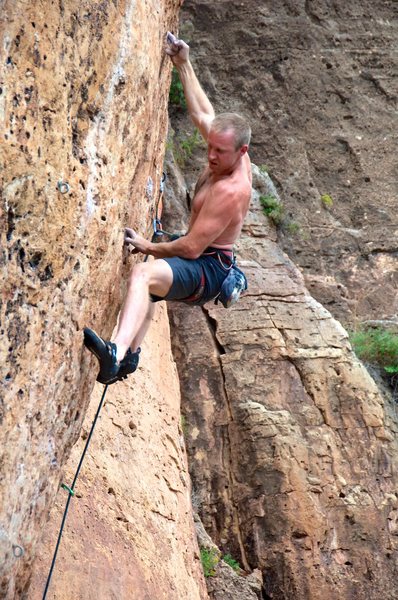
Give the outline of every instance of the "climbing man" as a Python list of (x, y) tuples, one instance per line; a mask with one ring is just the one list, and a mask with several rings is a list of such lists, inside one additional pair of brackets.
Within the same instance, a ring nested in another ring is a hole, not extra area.
[(182, 83), (190, 117), (206, 141), (208, 163), (196, 185), (189, 227), (187, 233), (174, 241), (155, 243), (148, 241), (129, 228), (125, 230), (125, 244), (133, 248), (133, 252), (152, 256), (156, 259), (134, 265), (130, 276), (126, 298), (120, 314), (116, 334), (112, 341), (105, 341), (89, 328), (84, 329), (84, 344), (99, 360), (98, 382), (110, 384), (126, 377), (137, 369), (141, 343), (152, 319), (155, 302), (161, 300), (176, 300), (192, 304), (202, 304), (218, 296), (225, 280), (234, 264), (233, 246), (240, 233), (249, 204), (251, 193), (251, 165), (248, 153), (251, 131), (243, 117), (233, 113), (223, 113), (215, 116), (214, 109), (198, 81), (189, 58), (189, 45), (168, 32), (167, 37), (168, 46), (166, 50), (178, 72)]

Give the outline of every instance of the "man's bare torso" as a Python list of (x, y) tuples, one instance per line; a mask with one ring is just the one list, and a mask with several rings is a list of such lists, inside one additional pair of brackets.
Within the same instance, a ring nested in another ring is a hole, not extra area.
[(221, 180), (228, 185), (237, 198), (232, 216), (226, 226), (225, 230), (210, 244), (214, 247), (233, 249), (232, 248), (241, 231), (244, 219), (248, 209), (251, 195), (251, 184), (252, 180), (250, 159), (247, 154), (242, 157), (240, 165), (232, 174), (221, 177), (215, 177), (207, 166), (199, 177), (195, 187), (194, 197), (192, 205), (189, 229), (190, 230), (199, 214), (206, 202), (211, 202), (214, 185)]

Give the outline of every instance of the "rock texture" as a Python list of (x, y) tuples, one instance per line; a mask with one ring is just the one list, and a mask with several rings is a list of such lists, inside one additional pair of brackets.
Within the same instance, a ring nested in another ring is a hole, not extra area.
[(396, 534), (398, 459), (396, 438), (397, 426), (395, 407), (383, 398), (369, 374), (352, 353), (345, 330), (306, 290), (302, 275), (277, 245), (275, 232), (267, 223), (258, 202), (258, 195), (272, 192), (267, 176), (254, 169), (256, 190), (239, 246), (240, 264), (248, 274), (249, 291), (237, 306), (227, 311), (210, 303), (203, 309), (197, 308), (188, 313), (186, 309), (174, 303), (172, 310), (174, 353), (179, 370), (193, 485), (193, 497), (206, 530), (221, 549), (235, 557), (247, 572), (260, 567), (264, 577), (263, 598), (306, 600), (335, 598), (376, 600), (397, 598), (398, 547)]
[[(121, 280), (129, 269), (122, 261), (123, 228), (127, 223), (150, 236), (152, 211), (162, 171), (170, 66), (163, 53), (164, 33), (174, 28), (179, 3), (175, 0), (136, 2), (128, 0), (113, 1), (23, 2), (1, 2), (1, 63), (0, 112), (2, 124), (0, 250), (1, 276), (1, 420), (0, 598), (30, 598), (29, 581), (39, 541), (58, 488), (62, 469), (80, 433), (96, 374), (96, 362), (82, 346), (82, 326), (89, 325), (108, 337), (112, 331), (121, 300)], [(142, 598), (152, 597), (156, 576), (162, 575), (159, 597), (201, 597), (201, 578), (195, 583), (196, 563), (189, 564), (195, 549), (187, 500), (188, 481), (184, 478), (184, 462), (177, 435), (177, 402), (175, 382), (171, 388), (171, 398), (154, 392), (167, 377), (144, 370), (149, 382), (140, 384), (143, 396), (139, 407), (132, 388), (125, 386), (114, 396), (110, 391), (102, 420), (110, 423), (102, 441), (93, 446), (109, 460), (104, 467), (96, 453), (96, 464), (82, 476), (91, 492), (86, 491), (71, 522), (81, 535), (74, 539), (69, 560), (60, 565), (65, 595), (72, 589), (76, 598), (101, 597), (128, 597), (134, 582), (142, 591)], [(51, 544), (44, 549), (41, 575), (48, 569), (55, 529), (48, 533)], [(87, 576), (81, 589), (71, 575), (78, 567)], [(117, 455), (124, 456), (118, 467), (126, 481), (114, 483)], [(37, 576), (35, 593), (39, 598), (43, 579)], [(113, 569), (116, 577), (105, 585), (104, 578)], [(56, 511), (50, 520), (54, 529), (59, 525)], [(123, 462), (131, 451), (133, 464)], [(108, 542), (115, 559), (105, 552)], [(149, 447), (152, 435), (159, 447)], [(91, 544), (89, 552), (85, 546), (88, 537)]]
[(211, 574), (206, 580), (209, 597), (213, 600), (257, 600), (262, 598), (262, 588), (263, 578), (260, 570), (256, 569), (247, 576), (243, 576), (242, 569), (234, 569), (222, 558), (222, 554), (205, 530), (199, 517), (196, 514), (195, 521), (198, 540), (201, 548), (201, 553), (205, 549), (212, 553), (214, 563), (214, 567)]
[[(397, 5), (394, 0), (360, 0), (327, 2), (323, 0), (271, 0), (259, 3), (255, 0), (230, 1), (186, 0), (181, 13), (181, 31), (192, 45), (192, 55), (203, 85), (218, 111), (235, 109), (247, 115), (253, 125), (252, 158), (256, 164), (264, 164), (277, 185), (285, 210), (285, 220), (280, 232), (281, 243), (295, 263), (303, 270), (308, 290), (344, 324), (368, 318), (389, 318), (398, 313), (398, 231), (396, 150), (397, 142), (397, 63), (396, 42), (398, 34)], [(321, 200), (323, 195), (330, 195), (333, 204), (329, 205)]]
[[(122, 258), (123, 227), (128, 223), (148, 234), (162, 170), (170, 64), (163, 58), (163, 32), (175, 28), (178, 0), (33, 2), (2, 2), (0, 114), (2, 121), (0, 259), (3, 280), (1, 304), (0, 597), (9, 600), (41, 597), (66, 496), (62, 490), (46, 526), (60, 480), (71, 481), (100, 391), (96, 389), (81, 433), (96, 373), (96, 362), (82, 347), (82, 327), (89, 324), (107, 337), (114, 327), (128, 265)], [(329, 599), (337, 597), (373, 600), (397, 597), (397, 459), (395, 414), (351, 352), (344, 329), (308, 294), (301, 274), (279, 248), (255, 197), (239, 250), (250, 279), (250, 292), (234, 310), (173, 308), (174, 352), (178, 360), (196, 506), (217, 547), (239, 559), (245, 576), (237, 576), (224, 566), (207, 588), (213, 599), (259, 597), (262, 571), (262, 598)], [(396, 134), (382, 130), (378, 144), (358, 146), (365, 116), (388, 118), (396, 96), (391, 83), (377, 75), (367, 37), (357, 35), (348, 17), (359, 11), (364, 19), (369, 3), (332, 6), (328, 15), (317, 2), (295, 3), (209, 2), (185, 3), (198, 39), (196, 55), (202, 79), (220, 108), (247, 108), (249, 95), (261, 119), (266, 112), (254, 98), (267, 92), (270, 118), (258, 132), (281, 133), (289, 95), (296, 105), (283, 136), (268, 161), (286, 200), (290, 194), (302, 207), (301, 230), (322, 231), (314, 247), (303, 235), (295, 252), (304, 267), (314, 254), (309, 271), (317, 297), (329, 297), (333, 288), (340, 314), (351, 315), (338, 290), (341, 282), (349, 291), (364, 281), (364, 263), (383, 286), (382, 314), (374, 315), (368, 302), (359, 309), (368, 317), (388, 317), (395, 300), (395, 248), (385, 232), (395, 231), (392, 184), (394, 171), (387, 159)], [(138, 375), (129, 382), (111, 388), (79, 482), (53, 578), (50, 598), (206, 599), (193, 532), (184, 450), (178, 418), (178, 394), (163, 312), (155, 325), (163, 337), (147, 339)], [(333, 132), (334, 153), (326, 151), (301, 106), (305, 97), (316, 107), (320, 67), (331, 74), (344, 55), (343, 42), (362, 49), (358, 61), (370, 59), (363, 72), (339, 71), (364, 86), (365, 103), (354, 112), (356, 97), (331, 89), (331, 110), (319, 111), (319, 120)], [(382, 2), (371, 31), (388, 41), (393, 26), (391, 2)], [(370, 189), (368, 208), (359, 203), (347, 212), (343, 205), (353, 179), (361, 194)], [(378, 181), (367, 173), (374, 158), (373, 146), (386, 153), (386, 166)], [(217, 33), (224, 52), (209, 51), (202, 24)], [(263, 74), (261, 51), (269, 36), (274, 55)], [(315, 61), (301, 71), (302, 57), (316, 44)], [(333, 212), (319, 205), (320, 193), (334, 196)], [(341, 171), (320, 175), (335, 157)], [(269, 181), (257, 173), (257, 188), (269, 192)], [(335, 133), (334, 105), (341, 107), (339, 130)], [(334, 246), (323, 232), (330, 229), (340, 236)], [(242, 33), (242, 12), (252, 19)], [(329, 263), (341, 267), (338, 276), (329, 269)], [(258, 71), (249, 70), (253, 60), (261, 62)], [(291, 62), (291, 90), (285, 72)], [(256, 156), (262, 152), (258, 141), (253, 141)], [(384, 215), (375, 201), (382, 195)], [(362, 227), (366, 215), (373, 228)], [(393, 66), (389, 54), (384, 72)], [(223, 53), (227, 62), (213, 61)], [(227, 106), (225, 98), (238, 98)]]
[[(190, 481), (187, 469), (184, 441), (180, 425), (180, 397), (176, 368), (170, 353), (168, 320), (165, 306), (158, 306), (156, 317), (142, 350), (142, 360), (137, 372), (125, 382), (108, 387), (105, 404), (91, 442), (76, 488), (77, 495), (72, 501), (48, 595), (49, 599), (68, 600), (72, 597), (81, 600), (136, 600), (169, 599), (204, 600), (207, 596), (192, 518), (190, 494)], [(67, 496), (61, 488), (40, 545), (28, 600), (41, 600)], [(96, 385), (79, 442), (73, 449), (62, 480), (71, 483), (104, 386)]]

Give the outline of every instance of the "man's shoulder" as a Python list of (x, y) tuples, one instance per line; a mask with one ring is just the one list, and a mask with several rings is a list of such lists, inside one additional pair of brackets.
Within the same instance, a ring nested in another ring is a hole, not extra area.
[(231, 177), (216, 181), (212, 184), (211, 189), (211, 196), (215, 198), (224, 203), (228, 200), (233, 201), (243, 193), (243, 189), (241, 183), (237, 181), (232, 177)]

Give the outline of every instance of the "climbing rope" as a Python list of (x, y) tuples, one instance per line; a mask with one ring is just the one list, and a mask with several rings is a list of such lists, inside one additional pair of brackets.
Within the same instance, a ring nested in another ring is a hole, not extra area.
[(53, 557), (42, 600), (46, 599), (47, 594), (56, 560), (59, 547), (65, 523), (71, 499), (75, 494), (74, 490), (84, 458), (91, 440), (105, 397), (109, 385), (106, 385), (103, 392), (97, 411), (92, 424), (90, 432), (88, 437), (81, 457), (71, 486), (70, 487), (63, 483), (60, 486), (68, 492), (68, 497), (63, 516)]
[[(63, 483), (59, 486), (68, 492), (68, 497), (65, 508), (56, 545), (42, 600), (46, 599), (47, 594), (51, 580), (64, 527), (71, 499), (75, 494), (74, 490), (83, 462), (86, 453), (92, 437), (105, 397), (108, 387), (106, 384), (95, 416), (81, 457), (71, 486), (70, 487)], [(165, 234), (171, 237), (174, 235), (163, 230), (160, 218), (158, 214), (159, 206), (163, 196), (164, 188), (166, 177), (165, 173), (163, 173), (160, 184), (158, 200), (155, 207), (155, 211), (153, 221), (153, 228), (154, 230), (152, 240), (153, 242), (157, 236)], [(144, 261), (145, 263), (148, 259), (148, 255), (146, 255)]]

